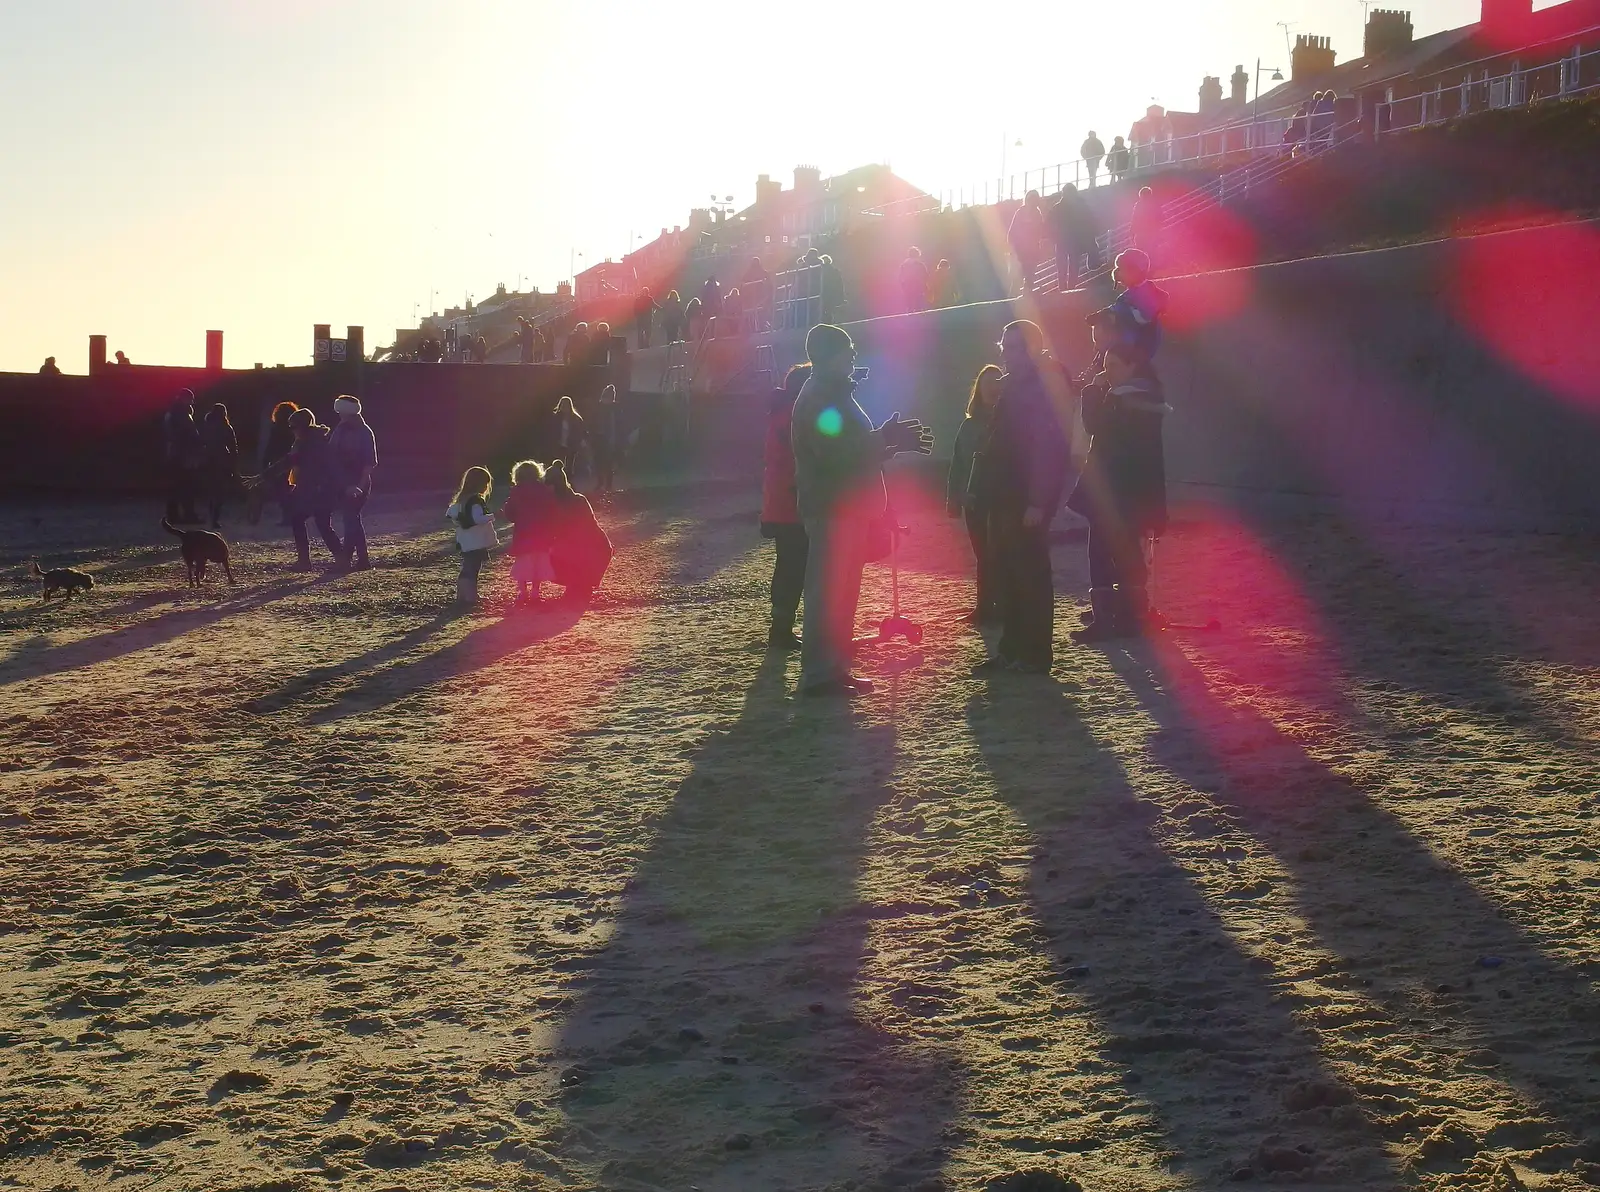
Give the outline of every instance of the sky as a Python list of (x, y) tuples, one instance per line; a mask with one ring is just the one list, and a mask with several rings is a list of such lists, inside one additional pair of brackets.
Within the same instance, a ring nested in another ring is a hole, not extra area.
[[(87, 371), (87, 336), (101, 332), (136, 363), (202, 365), (206, 329), (224, 330), (226, 367), (310, 363), (313, 323), (365, 326), (368, 347), (384, 345), (421, 314), (518, 286), (550, 290), (573, 269), (622, 255), (717, 195), (748, 205), (761, 172), (790, 183), (796, 164), (816, 164), (828, 175), (877, 161), (932, 192), (972, 185), (1008, 173), (1071, 160), (1090, 127), (1109, 141), (1153, 102), (1192, 111), (1203, 75), (1230, 76), (1236, 63), (1289, 69), (1285, 32), (1330, 35), (1340, 62), (1361, 54), (1362, 0), (1013, 0), (1008, 5), (852, 0), (737, 6), (629, 0), (457, 0), (447, 4), (394, 0), (0, 0), (0, 305), (0, 371), (33, 371), (51, 354), (66, 372)], [(1418, 36), (1477, 20), (1480, 0), (1411, 0)]]

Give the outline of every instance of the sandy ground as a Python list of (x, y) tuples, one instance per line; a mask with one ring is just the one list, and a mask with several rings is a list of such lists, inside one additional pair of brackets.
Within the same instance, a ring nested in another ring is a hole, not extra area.
[[(8, 506), (0, 604), (0, 1187), (146, 1189), (968, 1189), (1025, 1170), (1055, 1172), (1095, 1191), (1261, 1186), (1571, 1189), (1600, 1183), (1600, 719), (1595, 542), (1304, 521), (1265, 527), (1218, 518), (1183, 526), (1163, 547), (1158, 597), (1177, 618), (1224, 627), (1106, 650), (1065, 642), (1084, 594), (1080, 542), (1057, 549), (1059, 658), (1052, 678), (969, 679), (982, 643), (955, 621), (969, 598), (964, 538), (915, 500), (902, 587), (928, 638), (872, 653), (879, 693), (850, 706), (793, 699), (797, 665), (759, 652), (769, 549), (754, 534), (755, 493), (723, 487), (622, 499), (602, 511), (620, 555), (594, 608), (513, 612), (497, 562), (481, 614), (444, 615), (455, 567), (434, 501), (379, 504), (372, 573), (302, 577), (267, 530), (237, 535), (239, 586), (189, 593), (154, 511)], [(41, 609), (19, 566), (35, 553), (97, 574), (91, 599)], [(872, 567), (862, 619), (887, 612), (887, 572)]]

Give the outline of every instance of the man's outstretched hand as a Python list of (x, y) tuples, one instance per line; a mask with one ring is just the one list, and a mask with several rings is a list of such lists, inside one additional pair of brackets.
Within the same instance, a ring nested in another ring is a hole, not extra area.
[(902, 420), (897, 412), (880, 427), (885, 443), (892, 453), (916, 452), (925, 455), (931, 454), (934, 442), (933, 433), (918, 420)]

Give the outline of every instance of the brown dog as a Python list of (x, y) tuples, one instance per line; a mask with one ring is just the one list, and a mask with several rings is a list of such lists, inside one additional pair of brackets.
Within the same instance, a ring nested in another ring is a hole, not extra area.
[(63, 591), (65, 600), (71, 601), (75, 591), (90, 591), (95, 585), (94, 577), (85, 572), (71, 568), (58, 568), (47, 571), (41, 569), (36, 561), (29, 564), (29, 575), (42, 581), (42, 601), (47, 601), (56, 590)]
[(163, 518), (161, 524), (166, 531), (180, 538), (182, 555), (185, 563), (189, 587), (198, 587), (203, 581), (207, 564), (216, 563), (222, 566), (229, 584), (235, 584), (231, 571), (228, 545), (220, 534), (208, 531), (179, 529)]

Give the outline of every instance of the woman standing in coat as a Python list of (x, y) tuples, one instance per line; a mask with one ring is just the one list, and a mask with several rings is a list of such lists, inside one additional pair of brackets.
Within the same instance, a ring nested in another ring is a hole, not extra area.
[(799, 364), (788, 370), (783, 387), (775, 390), (769, 408), (765, 442), (761, 521), (761, 537), (774, 541), (775, 557), (770, 583), (771, 619), (767, 645), (769, 650), (790, 651), (802, 647), (793, 630), (804, 588), (809, 542), (797, 505), (794, 455), (791, 440), (793, 410), (799, 391), (812, 372), (810, 364)]
[(974, 380), (965, 417), (956, 435), (947, 482), (946, 504), (948, 516), (964, 518), (976, 562), (976, 599), (974, 611), (966, 618), (974, 625), (991, 624), (999, 619), (991, 553), (988, 547), (987, 509), (982, 500), (979, 485), (973, 483), (975, 460), (984, 451), (994, 407), (999, 398), (1003, 371), (998, 365), (988, 364), (981, 369)]

